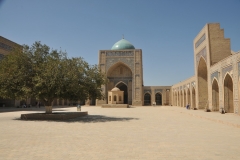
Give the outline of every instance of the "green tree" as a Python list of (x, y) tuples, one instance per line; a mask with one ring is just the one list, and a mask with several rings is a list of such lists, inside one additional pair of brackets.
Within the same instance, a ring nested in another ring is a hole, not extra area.
[(0, 62), (0, 96), (4, 98), (18, 99), (35, 98), (44, 102), (47, 113), (51, 113), (53, 108), (46, 106), (50, 106), (55, 98), (74, 100), (79, 100), (83, 101), (89, 98), (102, 98), (101, 89), (101, 85), (105, 83), (105, 77), (99, 70), (96, 65), (91, 66), (81, 58), (67, 58), (67, 53), (60, 51), (52, 50), (46, 45), (44, 45), (39, 42), (36, 42), (30, 47), (24, 44), (23, 51), (19, 50), (13, 52), (13, 53), (6, 56)]

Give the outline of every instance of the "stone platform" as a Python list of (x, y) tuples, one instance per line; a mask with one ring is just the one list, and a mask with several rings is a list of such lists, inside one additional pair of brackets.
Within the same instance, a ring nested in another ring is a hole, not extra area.
[(104, 104), (103, 103), (102, 108), (129, 108), (129, 105), (127, 104)]
[(21, 114), (21, 119), (26, 120), (66, 120), (75, 118), (88, 115), (88, 112), (86, 111), (84, 112), (56, 112), (51, 114), (41, 113), (33, 113), (25, 114)]

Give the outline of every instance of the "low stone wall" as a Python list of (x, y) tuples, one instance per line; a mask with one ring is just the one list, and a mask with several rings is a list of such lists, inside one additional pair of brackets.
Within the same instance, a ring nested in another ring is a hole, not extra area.
[(84, 112), (55, 112), (51, 114), (41, 113), (35, 113), (25, 114), (21, 114), (21, 119), (26, 120), (64, 120), (71, 119), (79, 117), (88, 115), (88, 112), (86, 111)]
[(102, 108), (129, 108), (129, 105), (127, 104), (104, 104), (103, 103)]

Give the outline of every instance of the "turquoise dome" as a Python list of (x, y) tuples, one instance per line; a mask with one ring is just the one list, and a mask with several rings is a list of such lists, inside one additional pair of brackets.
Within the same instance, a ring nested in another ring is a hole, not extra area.
[(124, 39), (121, 39), (121, 40), (117, 42), (112, 46), (111, 50), (120, 50), (131, 49), (135, 49), (135, 47), (128, 41)]

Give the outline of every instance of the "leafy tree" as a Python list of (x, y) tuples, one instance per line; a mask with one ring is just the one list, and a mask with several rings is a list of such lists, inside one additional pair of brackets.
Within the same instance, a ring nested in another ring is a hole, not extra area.
[[(81, 58), (67, 58), (67, 54), (64, 52), (50, 49), (47, 45), (43, 45), (39, 42), (35, 42), (31, 47), (24, 45), (22, 50), (15, 50), (13, 53), (6, 56), (0, 62), (0, 96), (4, 98), (19, 99), (24, 99), (33, 97), (44, 102), (44, 106), (51, 106), (53, 100), (56, 98), (74, 100), (79, 100), (83, 101), (89, 98), (102, 98), (101, 89), (101, 85), (105, 83), (105, 77), (99, 70), (96, 65), (91, 66)], [(51, 113), (52, 111), (50, 107), (50, 111), (46, 109), (46, 112)]]

